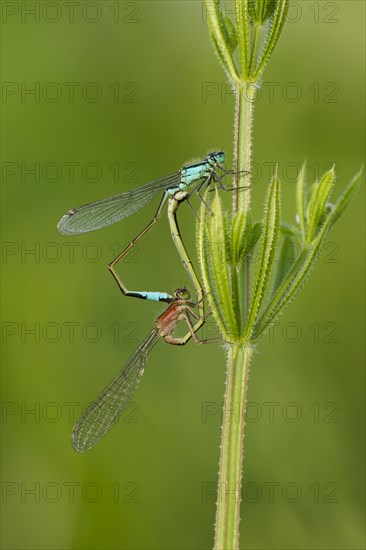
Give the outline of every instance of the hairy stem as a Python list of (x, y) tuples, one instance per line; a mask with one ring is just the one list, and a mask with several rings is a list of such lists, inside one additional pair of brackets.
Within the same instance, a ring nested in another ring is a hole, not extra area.
[[(241, 83), (235, 85), (235, 112), (234, 135), (234, 168), (235, 172), (233, 206), (233, 216), (240, 208), (249, 211), (251, 199), (251, 173), (252, 151), (252, 136), (255, 93), (256, 89), (254, 84)], [(247, 256), (245, 263), (245, 279), (246, 283), (245, 292), (246, 313), (248, 311), (250, 300), (250, 260)]]
[(241, 82), (235, 85), (235, 111), (234, 134), (234, 168), (235, 172), (233, 200), (233, 214), (242, 208), (246, 211), (250, 209), (251, 191), (251, 173), (253, 116), (255, 95), (255, 85)]
[[(248, 318), (251, 301), (250, 274), (250, 258), (247, 251), (251, 248), (242, 249), (245, 259), (240, 258), (241, 262), (232, 262), (232, 249), (225, 256), (225, 262), (216, 261), (217, 242), (225, 242), (225, 227), (220, 228), (221, 219), (217, 215), (213, 229), (208, 232), (203, 225), (200, 230), (201, 240), (201, 255), (207, 293), (216, 298), (210, 300), (212, 309), (228, 345), (228, 365), (222, 434), (215, 536), (215, 550), (234, 550), (239, 548), (240, 500), (242, 469), (244, 425), (244, 415), (249, 365), (253, 349), (249, 342), (250, 335), (243, 330)], [(259, 79), (277, 43), (288, 12), (289, 0), (266, 1), (262, 0), (233, 0), (235, 23), (231, 22), (225, 13), (225, 4), (219, 0), (206, 0), (209, 27), (215, 50), (235, 90), (234, 143), (234, 186), (232, 210), (233, 220), (237, 213), (249, 216), (251, 204), (252, 135), (254, 106)], [(245, 309), (242, 305), (240, 290), (245, 270)], [(262, 281), (258, 291), (265, 290), (265, 262), (263, 260)], [(262, 42), (261, 30), (265, 22), (267, 26), (267, 32)], [(215, 270), (208, 271), (211, 257), (215, 260)], [(275, 228), (267, 234), (275, 244)], [(261, 305), (259, 297), (253, 296), (253, 303)], [(268, 262), (274, 258), (268, 254), (262, 258)], [(212, 237), (216, 235), (220, 236), (212, 245)]]
[(225, 398), (223, 414), (222, 439), (220, 461), (218, 491), (214, 550), (237, 550), (239, 546), (239, 533), (241, 490), (242, 464), (243, 458), (243, 444), (245, 417), (245, 407), (247, 390), (249, 366), (253, 350), (249, 345), (231, 345), (228, 352), (228, 360)]
[[(244, 425), (244, 416), (247, 388), (249, 365), (252, 353), (252, 348), (246, 344), (230, 345), (227, 361), (227, 369), (226, 388), (224, 405), (217, 503), (215, 540), (215, 550), (234, 550), (239, 548), (240, 501), (242, 472)], [(240, 209), (250, 210), (251, 189), (252, 128), (253, 124), (254, 92), (255, 88), (244, 83), (236, 84), (235, 105), (234, 150), (234, 163), (235, 177), (234, 184), (233, 215)], [(250, 301), (250, 284), (249, 261), (245, 261), (246, 277), (245, 301), (247, 308)], [(237, 284), (232, 288), (235, 299), (239, 299), (239, 288)]]

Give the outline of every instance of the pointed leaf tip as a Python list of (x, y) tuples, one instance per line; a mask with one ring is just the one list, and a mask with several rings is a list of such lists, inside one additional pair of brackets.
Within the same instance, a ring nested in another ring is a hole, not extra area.
[(262, 227), (262, 238), (260, 250), (255, 283), (250, 305), (246, 326), (246, 337), (250, 338), (257, 316), (265, 295), (274, 261), (276, 249), (278, 242), (280, 227), (280, 184), (278, 178), (273, 178), (270, 183), (265, 203)]
[(332, 215), (331, 213), (332, 219), (331, 224), (334, 225), (338, 220), (342, 216), (346, 209), (355, 197), (361, 185), (362, 179), (363, 167), (362, 165), (360, 169), (353, 177), (344, 191), (337, 200), (333, 208)]
[(335, 170), (333, 166), (331, 169), (324, 173), (321, 179), (311, 187), (310, 196), (307, 211), (307, 222), (308, 226), (307, 231), (307, 242), (311, 243), (323, 221), (326, 214), (326, 205), (335, 182)]

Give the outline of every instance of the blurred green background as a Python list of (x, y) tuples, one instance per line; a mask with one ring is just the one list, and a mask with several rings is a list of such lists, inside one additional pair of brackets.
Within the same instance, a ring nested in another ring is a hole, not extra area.
[[(57, 220), (71, 207), (128, 189), (173, 171), (194, 157), (203, 157), (209, 149), (224, 147), (231, 166), (233, 99), (209, 42), (203, 4), (197, 1), (154, 2), (2, 2), (3, 131), (2, 152), (2, 311), (3, 345), (2, 548), (13, 549), (204, 549), (212, 547), (220, 434), (220, 409), (224, 394), (225, 355), (218, 345), (197, 348), (193, 342), (181, 349), (159, 343), (151, 355), (134, 404), (111, 434), (89, 454), (77, 455), (70, 446), (70, 431), (84, 404), (93, 399), (127, 359), (163, 308), (159, 305), (123, 298), (105, 267), (117, 250), (141, 229), (157, 207), (154, 203), (119, 225), (70, 240), (56, 233)], [(364, 328), (363, 191), (331, 234), (318, 266), (301, 295), (259, 347), (251, 368), (245, 452), (241, 547), (251, 549), (364, 549)], [(338, 169), (337, 195), (364, 161), (364, 2), (295, 2), (279, 44), (270, 63), (255, 114), (254, 142), (255, 182), (252, 201), (257, 215), (261, 214), (264, 192), (275, 163), (279, 163), (283, 187), (283, 213), (292, 220), (294, 180), (298, 166), (307, 158), (310, 180), (334, 161)], [(188, 280), (175, 254), (165, 217), (120, 270), (130, 288), (170, 291)], [(181, 229), (190, 251), (194, 254), (194, 218), (189, 208), (180, 210)]]

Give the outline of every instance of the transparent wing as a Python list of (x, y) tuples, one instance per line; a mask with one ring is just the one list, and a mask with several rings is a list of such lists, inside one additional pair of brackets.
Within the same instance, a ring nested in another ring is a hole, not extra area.
[(76, 451), (81, 453), (87, 451), (99, 442), (101, 438), (105, 436), (118, 420), (121, 414), (125, 409), (131, 400), (134, 393), (142, 376), (149, 352), (160, 338), (158, 330), (154, 329), (140, 344), (120, 372), (105, 388), (89, 407), (75, 425), (72, 434), (72, 446)]
[(163, 191), (178, 184), (180, 180), (180, 172), (155, 180), (137, 188), (120, 194), (99, 200), (70, 210), (62, 217), (57, 226), (59, 233), (66, 235), (74, 235), (93, 231), (113, 224), (120, 221), (134, 213), (150, 202), (158, 193)]

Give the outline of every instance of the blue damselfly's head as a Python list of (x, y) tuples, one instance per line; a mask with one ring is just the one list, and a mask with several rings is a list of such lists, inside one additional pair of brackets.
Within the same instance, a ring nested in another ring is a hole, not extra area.
[(225, 163), (225, 153), (222, 151), (218, 151), (216, 152), (212, 152), (207, 155), (207, 159), (208, 161), (212, 166), (221, 165)]

